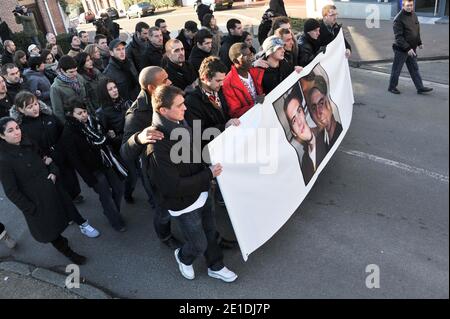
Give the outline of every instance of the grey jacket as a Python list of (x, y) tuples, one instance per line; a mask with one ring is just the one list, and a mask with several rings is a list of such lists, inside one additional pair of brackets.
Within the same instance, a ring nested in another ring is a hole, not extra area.
[[(65, 123), (65, 104), (72, 96), (77, 95), (74, 89), (67, 84), (58, 78), (56, 78), (50, 89), (50, 96), (52, 103), (52, 108), (55, 116), (63, 123)], [(88, 108), (89, 115), (95, 115), (95, 111), (88, 96), (86, 91), (85, 82), (81, 75), (77, 75), (78, 80), (80, 83), (80, 92), (79, 96), (85, 103)]]

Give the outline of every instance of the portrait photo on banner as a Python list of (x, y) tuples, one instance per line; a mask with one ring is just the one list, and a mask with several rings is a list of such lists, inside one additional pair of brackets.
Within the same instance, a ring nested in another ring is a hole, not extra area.
[(326, 155), (333, 146), (343, 129), (339, 113), (338, 106), (334, 103), (330, 94), (329, 78), (323, 67), (318, 63), (309, 74), (303, 77), (292, 87), (285, 92), (273, 105), (279, 121), (284, 131), (288, 141), (296, 151), (304, 182), (306, 186), (314, 175)]

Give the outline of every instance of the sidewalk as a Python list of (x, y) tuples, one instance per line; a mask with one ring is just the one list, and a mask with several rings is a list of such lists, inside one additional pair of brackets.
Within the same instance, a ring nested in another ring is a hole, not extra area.
[[(394, 38), (392, 27), (392, 21), (380, 21), (379, 28), (367, 28), (365, 20), (345, 19), (340, 19), (337, 21), (343, 25), (345, 37), (352, 46), (352, 54), (350, 61), (354, 66), (358, 67), (363, 64), (392, 61), (393, 57), (392, 45)], [(421, 24), (421, 36), (424, 46), (423, 50), (418, 49), (418, 54), (419, 60), (441, 60), (449, 58), (449, 42), (447, 41), (449, 34), (449, 29), (447, 24)]]
[(26, 264), (13, 261), (0, 262), (0, 299), (111, 299), (112, 297), (97, 288), (85, 283), (80, 283), (80, 287), (69, 289), (65, 287), (65, 282), (67, 275), (57, 273), (47, 269), (39, 268)]

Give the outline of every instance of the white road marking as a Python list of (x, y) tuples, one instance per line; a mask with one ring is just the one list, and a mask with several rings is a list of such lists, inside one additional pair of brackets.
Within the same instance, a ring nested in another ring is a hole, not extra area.
[(400, 169), (411, 173), (428, 176), (429, 177), (440, 181), (445, 183), (449, 183), (449, 176), (444, 175), (434, 172), (425, 169), (412, 166), (406, 164), (391, 160), (387, 159), (374, 155), (354, 150), (341, 149), (340, 151), (346, 154), (357, 157), (370, 160), (375, 162)]
[[(390, 77), (390, 73), (388, 73), (381, 71), (372, 70), (366, 69), (363, 67), (359, 68), (352, 68), (352, 71), (360, 72), (369, 73), (376, 75), (380, 75), (388, 78)], [(449, 85), (431, 81), (423, 80), (424, 85), (427, 86), (432, 85), (434, 88), (439, 87), (437, 88), (449, 89)], [(404, 81), (405, 80), (411, 81), (410, 77), (403, 76), (399, 76), (400, 80)], [(425, 62), (429, 62), (427, 61), (422, 61)]]

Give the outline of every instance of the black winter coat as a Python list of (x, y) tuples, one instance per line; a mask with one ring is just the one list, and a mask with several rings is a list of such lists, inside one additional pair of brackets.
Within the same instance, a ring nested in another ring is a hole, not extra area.
[(184, 31), (185, 33), (185, 29), (182, 29), (176, 39), (180, 40), (182, 43), (185, 50), (185, 55), (186, 59), (189, 59), (190, 56), (193, 48), (194, 46), (194, 40), (192, 39), (190, 43), (188, 41), (185, 36)]
[(270, 0), (270, 4), (269, 5), (270, 9), (274, 11), (277, 15), (278, 16), (287, 16), (287, 14), (283, 0)]
[(133, 63), (137, 71), (140, 72), (144, 67), (144, 55), (145, 51), (148, 46), (149, 43), (145, 43), (137, 38), (137, 37), (136, 33), (133, 37), (132, 41), (127, 45), (126, 50), (126, 55), (129, 60)]
[[(176, 211), (183, 209), (188, 207), (196, 201), (202, 192), (208, 191), (213, 177), (211, 170), (205, 165), (201, 163), (192, 163), (193, 152), (200, 152), (194, 148), (193, 143), (191, 138), (189, 151), (191, 160), (187, 163), (182, 162), (178, 164), (173, 163), (170, 155), (172, 147), (180, 140), (172, 140), (169, 138), (165, 138), (157, 143), (148, 145), (147, 150), (149, 165), (149, 174), (151, 182), (156, 193), (163, 208)], [(189, 130), (191, 137), (193, 132), (187, 127), (182, 125), (168, 120), (158, 113), (154, 113), (153, 118), (153, 126), (160, 131), (166, 136), (169, 137), (174, 129), (179, 128), (185, 128)]]
[[(320, 47), (326, 46), (333, 41), (338, 34), (342, 26), (336, 23), (332, 28), (332, 32), (329, 31), (326, 25), (323, 21), (321, 21), (320, 26), (320, 35), (318, 39), (319, 44), (319, 48)], [(344, 36), (345, 45), (346, 49), (347, 49), (351, 50), (351, 46), (348, 42)]]
[(161, 66), (162, 59), (164, 53), (163, 48), (158, 48), (153, 45), (153, 44), (149, 43), (148, 47), (145, 49), (143, 57), (143, 65), (144, 67), (151, 66)]
[(318, 42), (313, 40), (308, 34), (303, 34), (299, 39), (298, 46), (299, 50), (298, 59), (298, 63), (297, 65), (304, 67), (310, 63), (315, 57), (319, 52)]
[[(219, 91), (219, 97), (221, 101), (222, 109), (220, 110), (213, 106), (213, 105), (207, 98), (198, 85), (194, 91), (187, 94), (185, 99), (185, 103), (187, 110), (185, 114), (185, 118), (190, 127), (194, 128), (194, 120), (200, 120), (202, 134), (208, 128), (216, 127), (222, 133), (225, 129), (225, 125), (229, 119), (228, 113), (228, 106), (222, 91)], [(206, 144), (210, 141), (202, 141), (202, 149)]]
[(91, 146), (81, 132), (73, 127), (68, 121), (72, 120), (68, 118), (64, 126), (63, 132), (57, 147), (62, 150), (63, 150), (64, 154), (75, 169), (89, 187), (93, 187), (97, 182), (94, 172), (106, 169), (102, 161), (100, 150)]
[(172, 83), (172, 85), (177, 87), (184, 91), (187, 86), (192, 84), (198, 77), (197, 72), (189, 62), (186, 62), (181, 66), (172, 62), (167, 58), (163, 58), (163, 68), (167, 71), (169, 79)]
[(211, 7), (204, 4), (199, 4), (201, 5), (198, 5), (196, 10), (200, 24), (202, 24), (203, 18), (206, 14), (213, 14), (213, 11), (209, 8)]
[(22, 117), (21, 128), (24, 133), (37, 145), (44, 155), (48, 156), (55, 160), (60, 160), (60, 154), (56, 150), (56, 146), (63, 131), (64, 126), (54, 115), (50, 115), (41, 113), (39, 117), (36, 118), (25, 116)]
[(263, 89), (264, 94), (268, 94), (274, 89), (283, 81), (294, 71), (294, 67), (287, 62), (286, 60), (282, 60), (279, 65), (279, 68), (272, 68), (270, 67), (264, 70), (264, 74), (262, 83)]
[(198, 74), (198, 70), (200, 69), (201, 64), (205, 58), (211, 56), (211, 53), (208, 53), (200, 49), (199, 49), (197, 45), (195, 45), (192, 50), (191, 54), (188, 61), (194, 68), (197, 72)]
[(135, 100), (139, 92), (139, 87), (138, 78), (139, 74), (133, 64), (128, 60), (126, 64), (120, 65), (118, 61), (114, 58), (110, 58), (109, 63), (106, 67), (103, 73), (107, 78), (113, 79), (116, 83), (119, 91), (119, 95), (124, 98), (128, 100)]
[(393, 45), (393, 48), (400, 51), (407, 52), (411, 49), (415, 50), (418, 46), (422, 45), (420, 34), (420, 27), (417, 15), (413, 12), (409, 13), (404, 10), (401, 10), (394, 19), (393, 26), (394, 33), (395, 37), (395, 41)]
[(57, 177), (55, 185), (51, 180), (47, 178), (50, 172), (58, 176), (58, 172), (54, 164), (46, 166), (36, 146), (34, 146), (30, 140), (23, 136), (21, 144), (17, 146), (4, 142), (0, 142), (0, 178), (6, 195), (22, 212), (32, 235), (38, 242), (47, 243), (53, 241), (64, 231), (68, 224), (70, 212), (76, 209), (67, 193), (63, 190), (62, 186)]
[(131, 101), (127, 100), (122, 100), (122, 102), (116, 105), (112, 104), (105, 105), (100, 108), (97, 112), (98, 117), (102, 126), (107, 133), (110, 130), (114, 131), (116, 137), (110, 140), (112, 146), (116, 154), (119, 154), (124, 132), (125, 119), (125, 115), (127, 111), (131, 105)]
[(3, 54), (1, 58), (1, 64), (4, 65), (8, 63), (10, 63), (14, 64), (14, 55), (10, 53), (10, 52), (5, 49)]

